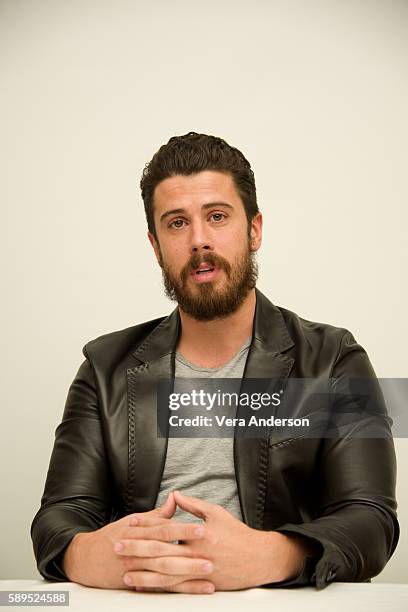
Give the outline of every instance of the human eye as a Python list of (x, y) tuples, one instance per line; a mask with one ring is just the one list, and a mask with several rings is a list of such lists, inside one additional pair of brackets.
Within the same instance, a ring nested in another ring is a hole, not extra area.
[(210, 218), (211, 218), (217, 223), (219, 223), (225, 219), (226, 219), (227, 215), (221, 212), (213, 212), (212, 214), (211, 212)]
[(180, 229), (182, 228), (184, 223), (185, 223), (185, 220), (181, 218), (176, 218), (178, 219), (175, 219), (168, 224), (168, 227), (174, 229)]

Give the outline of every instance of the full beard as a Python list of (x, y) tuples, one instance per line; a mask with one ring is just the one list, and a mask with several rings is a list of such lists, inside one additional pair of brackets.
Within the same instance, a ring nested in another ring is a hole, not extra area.
[[(165, 294), (171, 301), (176, 301), (181, 309), (195, 319), (201, 321), (208, 321), (229, 316), (239, 308), (250, 291), (255, 287), (258, 276), (258, 267), (255, 257), (255, 252), (251, 251), (248, 243), (246, 251), (232, 266), (221, 256), (210, 253), (194, 254), (181, 272), (179, 280), (173, 274), (161, 259), (162, 272)], [(187, 285), (191, 272), (199, 266), (204, 261), (225, 271), (227, 280), (217, 289), (212, 281), (195, 284), (194, 290), (190, 289)]]

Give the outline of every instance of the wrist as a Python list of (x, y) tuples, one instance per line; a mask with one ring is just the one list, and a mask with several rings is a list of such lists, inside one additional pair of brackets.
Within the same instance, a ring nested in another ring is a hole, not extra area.
[(277, 583), (295, 579), (301, 574), (307, 557), (314, 556), (316, 548), (310, 545), (306, 538), (283, 534), (275, 531), (269, 532), (262, 532), (262, 550), (265, 551), (263, 558), (263, 564), (264, 570), (261, 575), (262, 579), (262, 584)]
[(319, 557), (321, 552), (321, 545), (309, 538), (296, 533), (279, 533), (286, 538), (286, 545), (288, 553), (288, 563), (285, 569), (283, 577), (281, 581), (287, 581), (294, 580), (302, 574), (307, 560)]
[(84, 541), (90, 534), (86, 532), (78, 532), (71, 540), (66, 549), (61, 562), (62, 570), (70, 582), (79, 582), (79, 577), (81, 551), (84, 545)]

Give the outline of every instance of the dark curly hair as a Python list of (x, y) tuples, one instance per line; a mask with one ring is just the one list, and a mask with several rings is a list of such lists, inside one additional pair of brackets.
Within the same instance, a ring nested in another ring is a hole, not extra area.
[(238, 149), (229, 145), (226, 141), (218, 137), (194, 132), (190, 132), (184, 135), (171, 137), (168, 142), (160, 147), (150, 162), (145, 165), (140, 183), (141, 191), (149, 230), (157, 241), (157, 236), (154, 221), (154, 191), (157, 185), (165, 179), (175, 175), (191, 175), (206, 170), (215, 170), (229, 173), (242, 200), (244, 205), (248, 222), (248, 234), (252, 218), (259, 212), (257, 203), (256, 190), (254, 174), (248, 161)]

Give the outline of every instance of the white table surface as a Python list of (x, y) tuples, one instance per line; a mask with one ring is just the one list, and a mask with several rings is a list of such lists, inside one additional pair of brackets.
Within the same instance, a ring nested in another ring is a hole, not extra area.
[[(0, 580), (0, 591), (26, 591), (69, 590), (70, 606), (33, 606), (32, 609), (57, 610), (72, 612), (97, 612), (124, 611), (128, 610), (148, 612), (186, 612), (206, 610), (213, 612), (241, 612), (245, 611), (258, 612), (348, 612), (408, 612), (408, 584), (360, 583), (332, 583), (325, 589), (318, 591), (313, 587), (303, 587), (295, 589), (251, 589), (243, 591), (217, 592), (211, 595), (195, 595), (164, 593), (138, 593), (134, 591), (118, 590), (108, 590), (86, 587), (73, 583), (63, 582), (59, 583), (40, 580)], [(12, 606), (11, 609), (28, 609), (28, 606)]]

